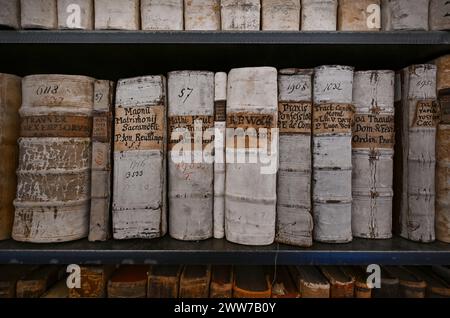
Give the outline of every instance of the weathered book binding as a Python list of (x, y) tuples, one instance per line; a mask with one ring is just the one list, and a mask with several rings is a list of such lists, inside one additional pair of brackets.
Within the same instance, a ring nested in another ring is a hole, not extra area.
[(49, 265), (40, 267), (28, 274), (23, 277), (17, 281), (16, 292), (17, 298), (40, 298), (48, 289), (51, 286), (61, 279), (62, 275), (62, 267), (55, 265)]
[(301, 246), (312, 246), (313, 219), (311, 213), (311, 173), (312, 159), (311, 155), (312, 89), (312, 70), (286, 69), (279, 72), (278, 81), (278, 91), (279, 97), (278, 108), (279, 146), (280, 151), (277, 190), (277, 208), (276, 241), (280, 243)]
[(400, 201), (399, 217), (400, 235), (407, 239), (422, 242), (431, 242), (435, 240), (435, 174), (436, 158), (435, 153), (436, 129), (439, 118), (439, 108), (436, 102), (436, 66), (428, 64), (410, 66), (402, 71), (402, 101), (397, 111), (401, 114), (398, 125), (399, 133), (399, 148), (401, 152), (402, 162), (399, 179), (401, 192)]
[(108, 29), (112, 30), (140, 30), (140, 13), (139, 0), (95, 0), (95, 30), (102, 30)]
[(49, 243), (70, 241), (87, 237), (89, 228), (90, 177), (92, 114), (94, 95), (94, 79), (84, 76), (62, 75), (32, 75), (24, 78), (22, 82), (21, 133), (19, 144), (19, 166), (17, 172), (18, 180), (13, 231), (14, 240), (38, 243)]
[(330, 285), (328, 281), (322, 273), (316, 267), (312, 266), (290, 266), (289, 270), (300, 293), (301, 298), (330, 298)]
[(384, 31), (415, 30), (428, 30), (429, 28), (428, 22), (429, 12), (429, 0), (382, 0), (382, 27)]
[(210, 293), (209, 298), (232, 298), (233, 278), (233, 266), (213, 266), (212, 269), (210, 289)]
[(0, 28), (17, 29), (21, 27), (20, 17), (21, 13), (20, 6), (20, 0), (0, 0), (0, 6), (2, 9), (0, 12)]
[(349, 277), (353, 279), (354, 283), (354, 298), (372, 298), (372, 289), (367, 282), (368, 274), (363, 270), (359, 267), (353, 266), (345, 266), (340, 269)]
[(322, 266), (320, 268), (323, 274), (328, 280), (330, 283), (330, 298), (354, 298), (354, 279), (343, 271), (337, 266)]
[(392, 237), (393, 166), (393, 162), (395, 138), (394, 111), (394, 85), (395, 73), (391, 71), (363, 71), (354, 73), (353, 100), (356, 110), (353, 127), (352, 160), (353, 167), (352, 186), (353, 197), (352, 210), (352, 228), (353, 236), (372, 239), (387, 239)]
[(441, 278), (430, 269), (425, 267), (410, 266), (406, 268), (412, 273), (422, 280), (426, 282), (427, 287), (426, 288), (426, 298), (450, 298), (450, 283)]
[(436, 145), (436, 158), (437, 162), (436, 169), (436, 232), (436, 239), (443, 242), (450, 243), (450, 154), (450, 67), (450, 54), (440, 58), (436, 61), (437, 71), (437, 89), (441, 112), (441, 121), (437, 128)]
[(251, 31), (260, 30), (260, 13), (261, 7), (260, 0), (221, 0), (221, 22), (222, 30), (234, 30)]
[(147, 286), (149, 266), (145, 265), (123, 265), (112, 274), (108, 282), (107, 291), (108, 298), (146, 298), (147, 294)]
[(233, 292), (233, 298), (271, 298), (271, 285), (269, 279), (264, 270), (262, 266), (237, 266), (234, 271)]
[(164, 265), (162, 266), (152, 266), (149, 272), (148, 277), (148, 285), (147, 298), (178, 298), (179, 292), (180, 282), (180, 278), (183, 267), (178, 265)]
[(141, 0), (141, 12), (142, 30), (184, 30), (183, 7), (183, 0)]
[(92, 153), (91, 166), (92, 170), (91, 179), (91, 197), (90, 220), (89, 241), (103, 241), (108, 240), (111, 236), (111, 220), (110, 216), (111, 198), (111, 181), (112, 159), (111, 148), (112, 150), (112, 132), (113, 114), (112, 114), (114, 90), (114, 83), (109, 81), (97, 80), (94, 84), (94, 101), (93, 122), (92, 145)]
[(105, 298), (107, 294), (107, 285), (108, 281), (115, 269), (113, 266), (81, 266), (81, 288), (76, 288), (70, 289), (69, 298)]
[(284, 266), (276, 268), (275, 278), (274, 278), (272, 286), (272, 298), (300, 298), (300, 293), (289, 271), (288, 267)]
[(130, 239), (135, 238), (150, 239), (163, 236), (167, 230), (166, 201), (166, 139), (167, 134), (166, 121), (166, 81), (164, 76), (147, 76), (121, 80), (117, 84), (115, 107), (115, 128), (113, 202), (113, 235), (115, 239)]
[(268, 67), (234, 69), (230, 71), (228, 83), (226, 152), (225, 223), (226, 239), (232, 242), (247, 245), (269, 245), (273, 243), (275, 238), (276, 206), (276, 190), (278, 158), (278, 135), (276, 129), (278, 125), (277, 74), (276, 69)]
[(209, 291), (211, 276), (211, 267), (208, 265), (199, 265), (195, 266), (194, 265), (190, 266), (185, 266), (182, 273), (180, 278), (179, 295), (180, 298), (209, 298)]
[(398, 278), (399, 282), (399, 296), (403, 298), (425, 298), (427, 285), (425, 281), (407, 269), (403, 267), (397, 266), (386, 266), (385, 269), (391, 275)]
[(58, 25), (59, 29), (92, 30), (94, 26), (94, 0), (58, 0), (57, 4), (58, 14)]
[(384, 268), (382, 268), (381, 271), (381, 288), (374, 288), (373, 291), (373, 297), (376, 298), (399, 298), (400, 296), (400, 288), (399, 284), (400, 284), (398, 277), (397, 277), (389, 272)]
[(302, 7), (301, 30), (304, 31), (337, 31), (337, 16), (338, 0), (302, 0)]
[(261, 14), (261, 18), (262, 30), (281, 31), (298, 31), (300, 28), (300, 22), (301, 0), (262, 0), (261, 3), (262, 10)]
[(225, 143), (226, 121), (227, 76), (227, 74), (223, 72), (219, 72), (215, 74), (215, 127), (214, 170), (214, 219), (213, 230), (214, 238), (221, 239), (225, 236), (225, 171), (226, 166), (225, 161)]
[(57, 21), (57, 0), (21, 0), (21, 27), (24, 29), (57, 29), (58, 24)]
[(214, 130), (214, 73), (201, 71), (178, 71), (168, 73), (168, 87), (169, 95), (168, 100), (169, 146), (168, 153), (169, 159), (168, 166), (169, 186), (168, 190), (169, 206), (169, 233), (174, 239), (190, 241), (203, 240), (213, 237), (213, 197), (214, 175), (213, 150), (214, 140), (213, 136)]
[(430, 0), (429, 15), (429, 24), (430, 30), (450, 30), (450, 2), (447, 0)]
[(352, 0), (340, 0), (338, 8), (338, 31), (379, 31), (381, 28), (381, 11), (380, 0), (360, 0), (356, 1)]
[(346, 243), (352, 240), (351, 218), (352, 210), (352, 124), (354, 116), (354, 107), (352, 103), (353, 75), (353, 68), (346, 66), (322, 66), (315, 69), (314, 88), (313, 129), (313, 197), (314, 239), (321, 242), (336, 243)]
[(16, 298), (16, 291), (17, 281), (23, 277), (24, 277), (33, 271), (37, 268), (37, 266), (31, 265), (24, 266), (10, 265), (2, 265), (0, 268), (0, 299), (7, 298)]
[(18, 152), (17, 141), (19, 134), (20, 127), (19, 120), (19, 109), (21, 105), (22, 94), (21, 87), (21, 78), (14, 75), (4, 74), (0, 74), (0, 152), (2, 155), (2, 163), (0, 167), (0, 240), (5, 240), (10, 238), (12, 229), (14, 214), (14, 207), (13, 203), (16, 193), (17, 181), (16, 172), (18, 161)]
[(64, 299), (69, 298), (69, 288), (67, 287), (67, 283), (66, 279), (61, 279), (61, 280), (48, 289), (41, 297), (42, 298), (55, 299)]
[(213, 30), (213, 31), (221, 29), (220, 6), (220, 0), (184, 0), (184, 22), (185, 30)]

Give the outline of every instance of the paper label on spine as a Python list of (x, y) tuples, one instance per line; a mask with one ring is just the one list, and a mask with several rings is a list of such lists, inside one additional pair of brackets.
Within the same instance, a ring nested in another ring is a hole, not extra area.
[(368, 148), (375, 149), (373, 148), (391, 149), (394, 147), (395, 141), (395, 132), (394, 115), (388, 115), (362, 114), (357, 114), (354, 118), (352, 145), (355, 148)]
[(21, 118), (21, 137), (55, 137), (78, 138), (85, 138), (91, 136), (92, 124), (92, 119), (87, 116), (52, 115), (48, 115), (44, 116), (27, 116)]
[[(178, 116), (171, 116), (168, 118), (169, 132), (169, 150), (172, 150), (175, 145), (181, 143), (190, 143), (192, 147), (197, 138), (201, 138), (201, 142), (204, 147), (214, 141), (213, 135), (209, 138), (205, 134), (206, 130), (214, 128), (214, 116), (202, 115), (180, 115)], [(176, 130), (180, 131), (185, 130), (189, 131), (190, 139), (185, 141), (183, 136), (179, 136)], [(195, 124), (196, 120), (198, 124), (201, 124), (201, 131), (195, 132)]]
[(160, 105), (155, 106), (135, 107), (120, 107), (116, 108), (115, 125), (115, 151), (140, 150), (163, 150), (164, 145), (165, 115), (165, 111), (164, 106)]
[(311, 134), (312, 107), (312, 102), (306, 102), (288, 103), (280, 102), (278, 108), (278, 127), (280, 130), (280, 134)]
[(416, 106), (416, 110), (413, 122), (412, 127), (435, 128), (439, 122), (440, 115), (439, 106), (437, 102), (433, 100), (427, 101), (418, 101)]
[[(235, 113), (227, 114), (227, 129), (235, 129), (234, 138), (226, 138), (227, 146), (229, 148), (263, 148), (263, 146), (270, 147), (271, 133), (271, 128), (277, 128), (277, 122), (276, 115), (272, 114), (263, 114), (241, 112)], [(266, 146), (259, 143), (266, 139), (269, 142)], [(266, 128), (266, 132), (260, 130)], [(244, 141), (246, 142), (239, 142), (239, 140)], [(245, 140), (241, 138), (245, 136)]]
[(446, 89), (448, 90), (443, 90), (439, 92), (439, 100), (441, 112), (441, 122), (446, 124), (450, 124), (450, 89)]
[(352, 126), (354, 114), (354, 106), (350, 104), (340, 104), (328, 103), (326, 104), (314, 105), (313, 118), (313, 134), (320, 134), (352, 133)]
[(93, 141), (103, 142), (108, 143), (106, 142), (110, 142), (111, 136), (111, 128), (112, 122), (110, 113), (104, 113), (102, 114), (98, 114), (94, 115), (93, 122), (93, 128), (92, 137)]
[(226, 101), (224, 100), (220, 101), (215, 101), (215, 121), (219, 121), (222, 122), (226, 121)]

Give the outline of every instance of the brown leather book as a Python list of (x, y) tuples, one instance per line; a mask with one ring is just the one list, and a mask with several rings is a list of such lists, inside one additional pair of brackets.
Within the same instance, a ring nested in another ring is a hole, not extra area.
[(296, 285), (300, 292), (301, 298), (330, 298), (330, 284), (321, 272), (316, 267), (312, 266), (290, 266), (289, 270), (293, 278)]
[(147, 286), (149, 266), (145, 265), (124, 265), (114, 272), (111, 277), (108, 283), (108, 298), (146, 298), (147, 294)]
[(394, 276), (383, 268), (381, 270), (381, 288), (374, 288), (373, 291), (373, 297), (376, 298), (396, 298), (400, 297), (399, 290), (399, 279), (395, 276)]
[(354, 281), (354, 298), (372, 298), (372, 290), (367, 283), (368, 274), (361, 267), (351, 266), (340, 267), (341, 269), (347, 276), (351, 277)]
[(29, 273), (37, 269), (37, 266), (28, 266), (6, 265), (2, 265), (0, 268), (0, 298), (12, 298), (16, 297), (16, 288), (17, 282), (20, 278), (25, 276)]
[(450, 283), (450, 267), (448, 266), (433, 266), (432, 269), (432, 271), (447, 282)]
[(415, 275), (426, 282), (427, 286), (426, 297), (429, 298), (450, 298), (450, 283), (445, 281), (433, 272), (430, 268), (424, 267), (414, 267), (410, 266), (412, 267), (407, 267), (408, 270)]
[(183, 267), (178, 265), (166, 266), (152, 266), (149, 272), (148, 279), (148, 285), (147, 298), (178, 298), (179, 287), (180, 281), (181, 272)]
[(211, 267), (206, 265), (199, 265), (197, 266), (185, 266), (181, 275), (180, 282), (179, 298), (208, 298), (209, 294), (209, 288), (211, 276)]
[(114, 266), (82, 266), (81, 269), (81, 288), (77, 288), (71, 289), (69, 294), (70, 298), (104, 298), (106, 295), (106, 288), (108, 280), (115, 268)]
[(330, 298), (354, 298), (354, 282), (353, 278), (348, 275), (344, 272), (337, 266), (321, 266), (320, 269), (324, 275), (330, 283)]
[(271, 286), (267, 274), (265, 270), (262, 266), (238, 266), (240, 267), (235, 267), (233, 285), (233, 298), (271, 298)]
[(41, 298), (60, 299), (70, 298), (69, 297), (69, 288), (67, 287), (67, 283), (66, 279), (62, 279), (54, 285), (47, 291), (41, 296)]
[(404, 267), (399, 266), (393, 267), (395, 266), (386, 266), (385, 268), (387, 272), (388, 272), (393, 276), (399, 278), (399, 296), (403, 298), (425, 298), (427, 285), (425, 281)]
[(62, 266), (53, 265), (49, 265), (40, 267), (28, 274), (24, 276), (17, 281), (16, 290), (16, 298), (38, 298), (42, 296), (46, 291), (62, 277), (63, 271)]
[(275, 271), (273, 280), (272, 289), (272, 298), (299, 298), (300, 294), (288, 269), (285, 265), (281, 267), (277, 267)]
[(232, 298), (233, 278), (233, 266), (213, 266), (212, 271), (210, 289), (210, 298)]

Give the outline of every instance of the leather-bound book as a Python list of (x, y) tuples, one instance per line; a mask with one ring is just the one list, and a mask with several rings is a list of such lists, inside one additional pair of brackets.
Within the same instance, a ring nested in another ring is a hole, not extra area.
[(289, 270), (287, 266), (282, 266), (275, 269), (274, 277), (272, 287), (272, 298), (300, 298), (300, 293), (293, 279)]
[(23, 277), (37, 269), (37, 266), (26, 266), (20, 265), (22, 266), (12, 265), (0, 265), (0, 298), (16, 298), (16, 289), (17, 281)]
[(338, 0), (302, 0), (302, 6), (301, 29), (303, 31), (336, 31), (337, 27), (337, 16)]
[(450, 267), (448, 266), (439, 266), (435, 265), (437, 266), (432, 266), (432, 271), (437, 275), (443, 279), (448, 283), (450, 283)]
[(382, 27), (384, 31), (417, 30), (428, 30), (429, 28), (428, 22), (429, 14), (429, 0), (382, 0)]
[(140, 28), (140, 0), (95, 0), (95, 29), (98, 30), (139, 30)]
[(0, 152), (2, 155), (2, 163), (0, 167), (0, 240), (5, 240), (10, 238), (12, 229), (14, 213), (14, 207), (13, 203), (15, 196), (17, 182), (16, 171), (18, 163), (18, 151), (17, 140), (19, 136), (20, 127), (19, 120), (19, 109), (21, 105), (22, 94), (21, 87), (21, 78), (14, 75), (4, 74), (0, 74)]
[(183, 0), (141, 0), (141, 12), (142, 30), (184, 30), (183, 7)]
[(21, 0), (21, 27), (24, 29), (57, 29), (58, 24), (57, 21), (57, 0)]
[(58, 14), (58, 28), (61, 29), (88, 30), (93, 30), (94, 26), (94, 0), (58, 0), (57, 4)]
[(450, 298), (450, 282), (446, 281), (434, 273), (431, 268), (425, 267), (412, 266), (408, 266), (407, 269), (419, 278), (426, 282), (427, 287), (426, 290), (426, 298)]
[(267, 274), (262, 266), (236, 266), (234, 271), (233, 294), (233, 298), (271, 298), (271, 285)]
[(184, 267), (177, 265), (160, 265), (158, 266), (152, 266), (149, 272), (148, 277), (148, 285), (147, 298), (178, 298), (179, 293), (180, 279), (181, 273)]
[(66, 279), (62, 279), (47, 290), (41, 297), (42, 298), (57, 299), (64, 299), (69, 298), (69, 288), (67, 287), (67, 283)]
[(354, 298), (372, 298), (372, 288), (369, 286), (367, 281), (368, 275), (362, 268), (355, 266), (345, 266), (340, 269), (349, 277), (353, 279), (354, 283)]
[(184, 22), (185, 30), (201, 30), (205, 31), (208, 30), (216, 31), (221, 29), (220, 8), (220, 0), (184, 0)]
[(427, 283), (420, 277), (416, 275), (404, 267), (398, 266), (386, 266), (385, 269), (388, 272), (393, 276), (398, 278), (399, 282), (399, 296), (405, 298), (426, 298)]
[(149, 266), (145, 265), (123, 265), (112, 274), (110, 278), (108, 283), (107, 292), (108, 298), (146, 298), (147, 294), (147, 286)]
[(42, 296), (49, 288), (62, 278), (63, 270), (60, 266), (54, 265), (48, 265), (40, 267), (28, 274), (24, 276), (17, 281), (16, 290), (16, 294), (17, 298), (38, 298)]
[(107, 284), (109, 279), (111, 275), (114, 271), (114, 266), (81, 266), (81, 288), (76, 288), (70, 289), (69, 298), (105, 298), (107, 294)]
[(289, 266), (289, 270), (300, 293), (300, 298), (330, 298), (330, 284), (326, 278), (317, 267), (311, 266)]
[(379, 31), (381, 28), (381, 11), (380, 0), (339, 0), (338, 13), (338, 31)]
[(298, 31), (300, 28), (300, 24), (301, 0), (261, 0), (261, 18), (262, 30), (279, 31)]
[(260, 30), (260, 11), (261, 7), (260, 0), (221, 0), (221, 20), (222, 30), (228, 31), (229, 30), (252, 31)]
[(429, 15), (429, 24), (430, 30), (450, 30), (450, 13), (449, 15), (450, 7), (450, 2), (447, 0), (430, 0)]
[(21, 11), (20, 8), (20, 0), (0, 0), (0, 6), (2, 9), (0, 12), (0, 29), (19, 29), (21, 25), (20, 20)]
[(400, 285), (399, 278), (382, 268), (381, 271), (381, 284), (380, 288), (374, 288), (373, 291), (373, 297), (376, 298), (399, 298), (400, 296)]
[(330, 298), (354, 298), (354, 279), (343, 271), (339, 267), (335, 266), (321, 266), (320, 268), (325, 277), (327, 278), (330, 283)]
[(180, 278), (179, 297), (182, 298), (209, 298), (209, 290), (211, 278), (211, 267), (208, 265), (189, 265), (184, 267), (183, 271)]
[(231, 298), (233, 289), (233, 266), (213, 266), (212, 269), (210, 289), (210, 298)]

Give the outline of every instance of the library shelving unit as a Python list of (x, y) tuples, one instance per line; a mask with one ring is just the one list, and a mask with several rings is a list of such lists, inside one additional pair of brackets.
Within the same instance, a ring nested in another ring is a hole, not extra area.
[[(120, 78), (165, 73), (174, 70), (189, 69), (219, 71), (227, 71), (233, 67), (260, 66), (311, 68), (319, 65), (332, 64), (352, 65), (359, 69), (387, 69), (398, 70), (410, 64), (428, 62), (442, 55), (450, 53), (450, 32), (379, 32), (375, 33), (343, 32), (170, 32), (62, 31), (0, 31), (0, 72), (20, 75), (57, 73), (87, 75), (102, 79), (116, 80)], [(0, 264), (69, 264), (73, 263), (82, 264), (173, 264), (248, 264), (271, 265), (275, 264), (322, 265), (363, 265), (372, 263), (391, 265), (450, 265), (450, 245), (438, 242), (428, 244), (414, 243), (395, 236), (393, 239), (376, 241), (357, 239), (348, 244), (316, 244), (311, 248), (299, 248), (276, 244), (263, 247), (242, 246), (215, 239), (199, 242), (179, 242), (168, 237), (152, 240), (111, 241), (98, 243), (91, 243), (85, 240), (59, 244), (27, 244), (11, 241), (0, 242)]]

